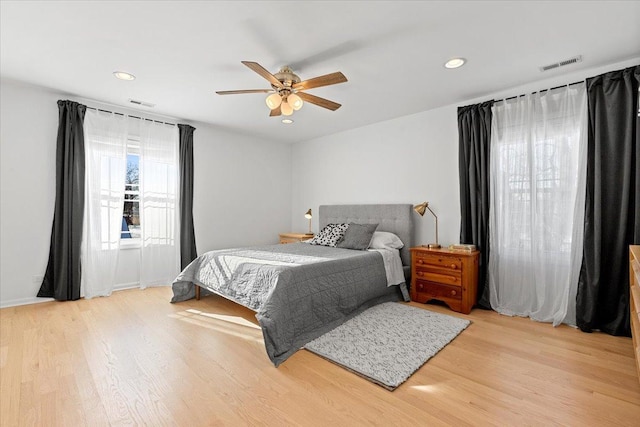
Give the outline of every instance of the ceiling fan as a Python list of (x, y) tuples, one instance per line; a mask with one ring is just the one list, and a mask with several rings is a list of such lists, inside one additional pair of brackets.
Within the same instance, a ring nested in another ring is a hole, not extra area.
[(274, 76), (257, 62), (245, 61), (240, 61), (245, 65), (271, 83), (272, 89), (262, 89), (219, 91), (215, 92), (220, 95), (255, 93), (271, 93), (266, 99), (266, 104), (271, 109), (270, 116), (291, 115), (294, 110), (299, 110), (305, 101), (333, 111), (337, 110), (341, 104), (303, 92), (309, 89), (346, 82), (347, 78), (340, 72), (332, 73), (302, 81), (288, 66), (284, 66)]

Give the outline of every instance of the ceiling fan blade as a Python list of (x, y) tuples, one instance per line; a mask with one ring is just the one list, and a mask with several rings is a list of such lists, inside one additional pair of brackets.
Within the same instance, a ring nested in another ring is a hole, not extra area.
[(280, 116), (281, 114), (281, 110), (280, 106), (278, 106), (270, 111), (270, 117), (276, 116)]
[(267, 80), (273, 85), (279, 88), (284, 88), (283, 84), (272, 74), (259, 64), (257, 62), (245, 61), (240, 61), (252, 70), (260, 75)]
[(341, 104), (313, 95), (303, 92), (297, 92), (296, 94), (305, 101), (333, 111), (334, 111), (341, 107)]
[(317, 77), (297, 83), (292, 85), (293, 89), (304, 90), (319, 87), (337, 84), (340, 83), (347, 82), (347, 78), (340, 72), (333, 73)]
[(266, 93), (273, 92), (273, 90), (271, 89), (256, 89), (252, 90), (240, 90), (220, 91), (216, 91), (217, 94), (222, 95), (238, 94), (257, 93)]

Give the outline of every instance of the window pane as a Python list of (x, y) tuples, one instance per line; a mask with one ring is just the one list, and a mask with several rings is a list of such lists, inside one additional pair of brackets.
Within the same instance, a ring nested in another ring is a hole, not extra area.
[(127, 154), (127, 167), (126, 184), (139, 184), (139, 156), (134, 154)]
[(125, 185), (125, 197), (121, 238), (141, 238), (140, 228), (139, 203), (139, 155), (129, 153), (127, 156), (127, 165)]

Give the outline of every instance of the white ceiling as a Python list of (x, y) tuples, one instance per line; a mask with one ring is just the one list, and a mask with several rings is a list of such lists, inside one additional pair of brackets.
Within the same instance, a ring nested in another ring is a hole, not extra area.
[[(182, 2), (158, 1), (54, 1), (1, 1), (0, 75), (115, 105), (127, 106), (130, 98), (153, 103), (156, 108), (141, 109), (179, 119), (205, 122), (229, 130), (285, 142), (301, 141), (482, 96), (545, 78), (640, 56), (640, 1), (466, 2), (335, 1)], [(293, 114), (294, 125), (283, 125), (278, 118), (269, 118), (263, 94), (218, 96), (216, 90), (269, 88), (268, 82), (240, 63), (244, 60), (255, 61), (274, 73), (283, 65), (290, 65), (302, 80), (341, 70), (350, 81), (339, 85), (308, 90), (313, 94), (341, 103), (343, 107), (334, 112), (309, 104)], [(584, 62), (542, 74), (537, 67), (582, 54)], [(454, 56), (466, 57), (468, 64), (458, 70), (446, 70), (442, 63)], [(138, 76), (133, 82), (116, 80), (111, 72), (122, 69)]]

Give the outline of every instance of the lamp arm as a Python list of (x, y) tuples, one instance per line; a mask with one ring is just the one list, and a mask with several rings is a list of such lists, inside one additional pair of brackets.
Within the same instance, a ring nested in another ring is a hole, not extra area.
[(438, 219), (437, 215), (433, 212), (429, 206), (427, 204), (427, 208), (435, 218), (435, 223), (436, 227), (435, 234), (435, 241), (436, 245), (439, 245), (438, 234)]

